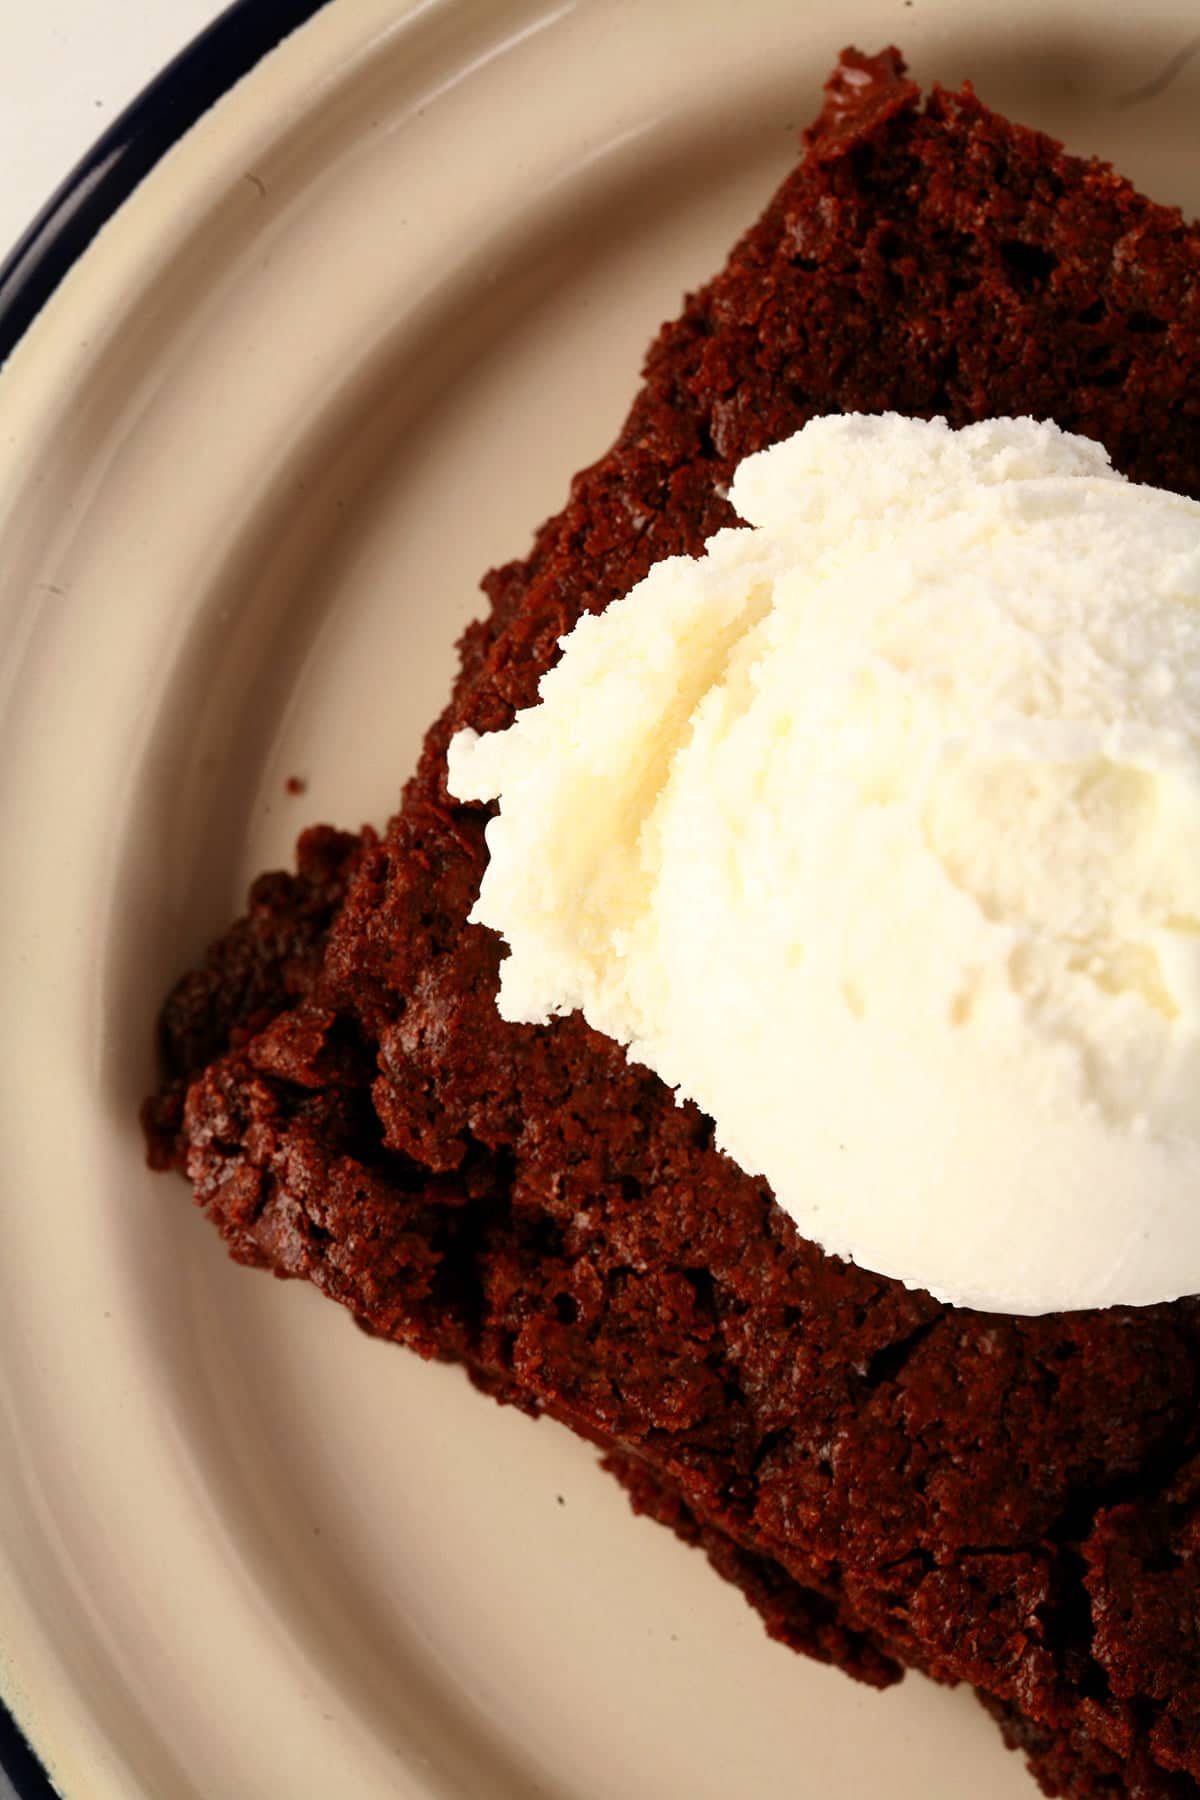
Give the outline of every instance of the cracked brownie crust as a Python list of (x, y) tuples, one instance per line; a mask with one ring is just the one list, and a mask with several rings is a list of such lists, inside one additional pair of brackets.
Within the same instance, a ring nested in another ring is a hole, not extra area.
[(826, 1256), (799, 1236), (766, 1190), (714, 1150), (709, 1122), (573, 1015), (543, 1028), (503, 1025), (494, 1008), (499, 942), (465, 920), (483, 870), (485, 810), (452, 803), (442, 781), (445, 742), (458, 725), (495, 730), (531, 699), (563, 633), (673, 552), (695, 553), (732, 515), (722, 495), (736, 462), (823, 412), (858, 409), (970, 419), (1029, 411), (1101, 439), (1128, 474), (1200, 497), (1200, 236), (1115, 175), (995, 116), (971, 95), (934, 91), (923, 107), (897, 56), (845, 54), (801, 163), (716, 277), (656, 339), (630, 416), (613, 450), (581, 476), (526, 558), (488, 576), (489, 615), (466, 633), (456, 690), (382, 839), (314, 829), (301, 840), (297, 870), (256, 883), (247, 915), (178, 986), (162, 1015), (163, 1089), (145, 1110), (152, 1161), (183, 1170), (237, 1259), (312, 1280), (373, 1333), (461, 1363), (496, 1398), (557, 1418), (598, 1444), (636, 1506), (700, 1546), (784, 1642), (880, 1685), (909, 1668), (974, 1686), (1049, 1794), (1171, 1800), (1200, 1796), (1200, 1440), (1198, 1303), (1021, 1320), (962, 1311)]

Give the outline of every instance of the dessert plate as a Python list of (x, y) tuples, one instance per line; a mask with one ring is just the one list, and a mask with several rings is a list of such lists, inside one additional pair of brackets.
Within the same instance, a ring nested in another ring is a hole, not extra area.
[(152, 1016), (164, 990), (306, 822), (383, 820), (451, 676), (453, 639), (476, 609), (481, 570), (516, 553), (618, 426), (653, 328), (710, 271), (783, 174), (841, 42), (903, 41), (919, 78), (974, 81), (1003, 111), (1110, 157), (1152, 195), (1196, 209), (1200, 54), (1167, 0), (1125, 13), (1084, 3), (854, 0), (832, 28), (824, 5), (758, 0), (751, 15), (715, 0), (636, 7), (613, 0), (333, 0), (243, 76), (158, 163), (57, 288), (0, 375), (0, 824), (4, 852), (0, 1138), (5, 1254), (0, 1266), (0, 1686), (66, 1800), (304, 1800), (334, 1793), (474, 1800), (728, 1800), (729, 1795), (1019, 1800), (1034, 1790), (973, 1699), (913, 1679), (881, 1696), (771, 1644), (740, 1598), (668, 1534), (636, 1519), (584, 1444), (484, 1402), (460, 1376), (364, 1338), (314, 1292), (237, 1271), (179, 1186), (144, 1172), (135, 1113), (152, 1077)]

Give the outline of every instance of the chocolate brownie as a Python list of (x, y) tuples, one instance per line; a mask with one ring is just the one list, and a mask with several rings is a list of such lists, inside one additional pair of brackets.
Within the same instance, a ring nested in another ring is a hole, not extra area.
[(921, 96), (894, 53), (843, 56), (801, 162), (717, 275), (656, 338), (630, 416), (611, 451), (582, 474), (527, 556), (485, 579), (491, 610), (464, 635), (458, 683), (384, 836), (306, 833), (295, 873), (261, 880), (248, 912), (169, 999), (162, 1020), (163, 1089), (145, 1113), (153, 1162), (182, 1169), (237, 1259), (316, 1282), (371, 1332), (465, 1365), (481, 1388), (530, 1412), (551, 1414), (599, 1444), (636, 1505), (701, 1547), (786, 1643), (880, 1685), (910, 1668), (974, 1686), (1049, 1793), (1162, 1800), (1200, 1795), (1200, 1303), (1019, 1319), (961, 1311), (827, 1256), (800, 1237), (767, 1190), (714, 1150), (710, 1122), (573, 1015), (539, 1028), (503, 1025), (494, 1006), (500, 943), (466, 920), (483, 869), (485, 809), (453, 804), (444, 787), (444, 746), (454, 728), (497, 729), (531, 699), (563, 633), (674, 552), (694, 553), (733, 516), (723, 495), (736, 461), (825, 412), (856, 409), (968, 420), (1029, 412), (1101, 439), (1128, 474), (1200, 497), (1200, 234), (1111, 172), (993, 114), (967, 89)]

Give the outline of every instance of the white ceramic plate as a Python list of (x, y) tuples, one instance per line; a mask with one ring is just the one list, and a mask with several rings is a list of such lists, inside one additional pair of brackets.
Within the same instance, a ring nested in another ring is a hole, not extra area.
[(236, 87), (168, 156), (87, 253), (0, 378), (0, 835), (4, 851), (0, 1327), (0, 1682), (68, 1800), (302, 1800), (333, 1795), (569, 1800), (1029, 1796), (1033, 1785), (971, 1699), (914, 1680), (882, 1697), (770, 1644), (739, 1597), (666, 1533), (636, 1519), (581, 1443), (488, 1405), (459, 1376), (367, 1340), (316, 1293), (237, 1270), (177, 1184), (143, 1172), (135, 1107), (151, 1080), (151, 1017), (164, 990), (310, 819), (383, 820), (443, 692), (482, 569), (522, 550), (576, 468), (603, 450), (633, 393), (641, 350), (686, 287), (709, 273), (784, 171), (840, 43), (903, 41), (921, 78), (973, 76), (985, 99), (1112, 158), (1159, 198), (1199, 201), (1200, 62), (1179, 64), (1195, 12), (1156, 0), (1136, 13), (1027, 0), (964, 9), (947, 0), (848, 0), (835, 23), (815, 0), (470, 3), (336, 0)]

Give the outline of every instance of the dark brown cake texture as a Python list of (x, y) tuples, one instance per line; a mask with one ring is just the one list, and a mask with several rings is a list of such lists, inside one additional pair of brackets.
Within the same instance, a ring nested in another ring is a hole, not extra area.
[(599, 1444), (636, 1506), (703, 1548), (784, 1642), (881, 1686), (909, 1667), (974, 1686), (1049, 1794), (1159, 1800), (1200, 1796), (1200, 1308), (1196, 1302), (1029, 1319), (967, 1313), (828, 1257), (800, 1237), (767, 1190), (713, 1150), (710, 1122), (573, 1015), (541, 1028), (503, 1025), (494, 1009), (499, 941), (465, 922), (483, 867), (485, 810), (452, 803), (442, 780), (449, 733), (507, 725), (583, 609), (598, 610), (667, 553), (693, 552), (733, 517), (722, 495), (737, 461), (827, 411), (891, 409), (952, 422), (1027, 412), (1101, 439), (1131, 476), (1200, 497), (1200, 234), (1111, 172), (989, 112), (968, 89), (920, 97), (893, 51), (843, 57), (801, 162), (715, 279), (656, 338), (628, 421), (610, 452), (581, 475), (526, 557), (488, 575), (489, 615), (466, 632), (456, 687), (383, 838), (314, 829), (301, 838), (297, 872), (261, 878), (245, 916), (178, 985), (162, 1014), (164, 1087), (145, 1112), (153, 1162), (185, 1171), (236, 1259), (314, 1281), (371, 1332), (466, 1366), (479, 1387), (530, 1412), (551, 1414)]

